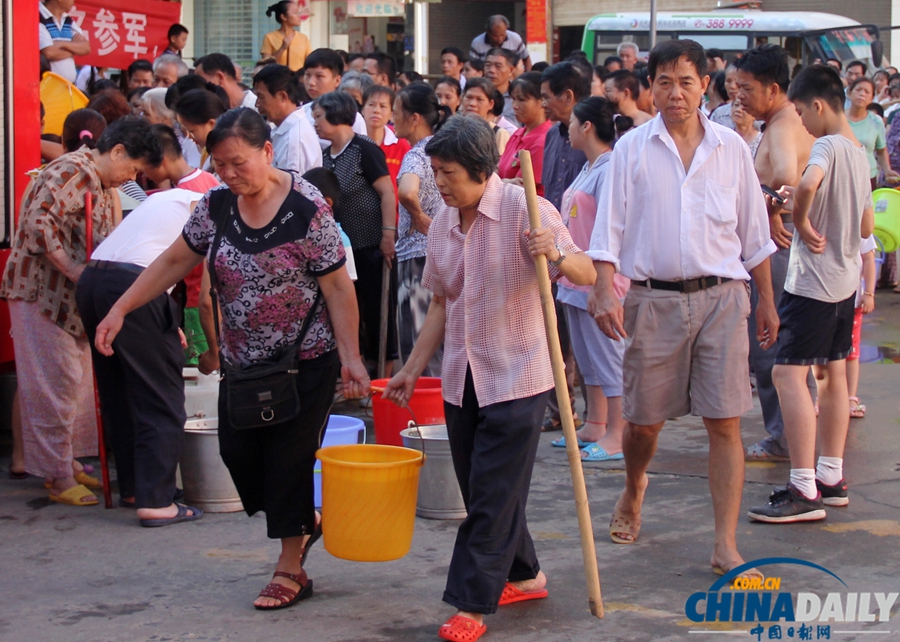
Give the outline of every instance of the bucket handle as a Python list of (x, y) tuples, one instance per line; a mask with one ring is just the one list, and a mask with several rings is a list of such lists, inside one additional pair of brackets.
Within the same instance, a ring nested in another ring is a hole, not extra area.
[[(424, 437), (422, 436), (416, 416), (411, 407), (408, 404), (405, 408), (412, 418), (407, 425), (407, 429), (415, 428), (415, 432), (421, 443), (421, 447), (422, 463), (424, 463), (426, 457)], [(385, 389), (380, 387), (376, 387), (372, 386), (368, 399), (372, 399), (375, 393), (383, 393)], [(365, 415), (370, 418), (374, 417), (372, 409), (372, 404), (368, 403), (365, 409)]]

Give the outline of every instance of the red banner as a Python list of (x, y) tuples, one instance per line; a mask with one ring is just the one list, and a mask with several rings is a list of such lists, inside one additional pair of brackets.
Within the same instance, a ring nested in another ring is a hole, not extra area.
[(167, 33), (171, 25), (180, 22), (181, 3), (152, 0), (77, 0), (69, 14), (80, 27), (91, 42), (92, 54), (75, 58), (77, 64), (124, 69), (135, 60), (141, 59), (152, 61), (168, 47)]
[(530, 44), (547, 42), (547, 0), (526, 0), (526, 42)]

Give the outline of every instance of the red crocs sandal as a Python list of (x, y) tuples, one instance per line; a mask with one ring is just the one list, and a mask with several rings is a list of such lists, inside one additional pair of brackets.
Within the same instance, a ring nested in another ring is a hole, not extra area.
[(548, 597), (548, 592), (546, 588), (529, 591), (523, 591), (519, 589), (507, 581), (497, 605), (501, 606), (525, 601), (541, 599)]
[(300, 586), (300, 590), (296, 591), (278, 583), (270, 583), (260, 592), (259, 597), (267, 597), (279, 600), (282, 603), (272, 606), (254, 606), (259, 610), (275, 610), (289, 607), (304, 599), (311, 597), (313, 593), (313, 582), (308, 577), (305, 570), (301, 569), (300, 573), (296, 574), (291, 574), (281, 571), (276, 571), (272, 577), (283, 577), (291, 580)]
[(457, 614), (448, 619), (446, 623), (441, 626), (438, 632), (438, 636), (443, 639), (452, 642), (474, 642), (480, 638), (486, 631), (487, 627), (483, 624), (480, 625), (473, 620)]

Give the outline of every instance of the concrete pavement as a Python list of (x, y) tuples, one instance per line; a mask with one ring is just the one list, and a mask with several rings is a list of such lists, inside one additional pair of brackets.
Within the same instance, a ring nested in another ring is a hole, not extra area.
[[(252, 601), (271, 576), (279, 547), (266, 539), (263, 515), (207, 514), (200, 522), (157, 529), (141, 529), (132, 510), (50, 506), (38, 478), (16, 482), (0, 478), (0, 640), (17, 642), (138, 641), (424, 641), (437, 640), (436, 628), (454, 611), (440, 600), (458, 522), (417, 519), (412, 551), (402, 560), (375, 565), (336, 560), (317, 543), (306, 566), (315, 583), (315, 597), (290, 609), (266, 613), (253, 610)], [(548, 445), (559, 434), (543, 435), (534, 475), (528, 518), (551, 594), (548, 600), (505, 607), (488, 619), (487, 641), (620, 641), (758, 640), (751, 622), (698, 624), (685, 617), (685, 602), (694, 593), (707, 591), (716, 579), (709, 568), (714, 522), (706, 477), (707, 441), (700, 420), (688, 418), (668, 423), (653, 463), (639, 542), (632, 547), (611, 544), (605, 527), (624, 480), (621, 462), (585, 464), (606, 613), (602, 621), (589, 615), (569, 472), (564, 451)], [(900, 365), (864, 364), (860, 394), (869, 409), (866, 419), (852, 421), (845, 470), (851, 486), (849, 508), (829, 508), (826, 522), (778, 526), (752, 523), (742, 516), (738, 531), (740, 549), (747, 560), (775, 557), (799, 558), (828, 569), (847, 585), (814, 568), (784, 564), (761, 569), (769, 576), (782, 578), (780, 590), (796, 597), (798, 592), (842, 593), (884, 593), (900, 591)], [(900, 615), (896, 603), (889, 622), (813, 622), (808, 639), (782, 622), (781, 639), (900, 640)], [(879, 308), (865, 326), (863, 340), (889, 360), (900, 342), (900, 296), (879, 293)], [(785, 483), (789, 464), (748, 463), (741, 511), (764, 501), (773, 485)], [(756, 409), (743, 420), (744, 444), (754, 444), (764, 432)], [(765, 624), (759, 639), (777, 639)], [(830, 624), (829, 638), (816, 626)], [(352, 403), (335, 412), (356, 412)], [(874, 595), (869, 610), (878, 614)]]

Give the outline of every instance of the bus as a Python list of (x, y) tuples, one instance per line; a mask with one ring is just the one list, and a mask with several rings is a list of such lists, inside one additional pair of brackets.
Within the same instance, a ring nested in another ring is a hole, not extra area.
[[(872, 71), (887, 63), (883, 59), (883, 45), (879, 39), (879, 30), (875, 25), (863, 24), (842, 16), (815, 12), (769, 12), (757, 10), (722, 9), (704, 13), (674, 12), (657, 13), (657, 41), (674, 38), (695, 40), (705, 48), (718, 48), (730, 59), (749, 49), (765, 43), (773, 43), (783, 46), (790, 57), (791, 67), (797, 64), (805, 66), (832, 58), (839, 60), (844, 64), (853, 60), (862, 60)], [(617, 47), (621, 42), (635, 42), (639, 48), (642, 56), (646, 56), (650, 48), (650, 14), (645, 12), (599, 14), (589, 20), (584, 29), (582, 49), (592, 63), (599, 66), (607, 56), (615, 55)]]

